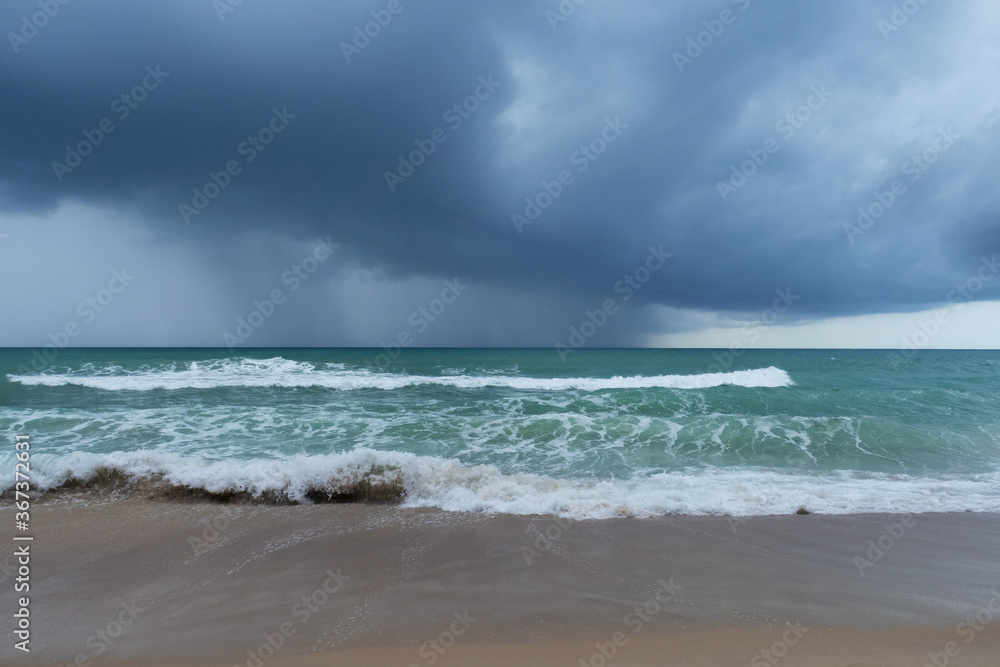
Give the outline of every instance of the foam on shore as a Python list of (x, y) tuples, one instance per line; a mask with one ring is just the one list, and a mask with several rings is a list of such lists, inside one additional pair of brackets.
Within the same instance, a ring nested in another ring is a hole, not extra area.
[(388, 502), (410, 507), (433, 507), (451, 511), (523, 515), (554, 514), (580, 520), (673, 515), (725, 515), (744, 516), (790, 514), (802, 506), (815, 513), (1000, 512), (1000, 473), (933, 478), (850, 472), (812, 474), (746, 469), (734, 470), (711, 468), (637, 476), (630, 479), (558, 479), (532, 474), (505, 475), (492, 465), (466, 466), (456, 460), (405, 453), (359, 449), (344, 453), (320, 455), (297, 455), (281, 459), (211, 460), (147, 450), (101, 454), (77, 452), (64, 456), (38, 454), (33, 460), (34, 484), (45, 493), (107, 493), (166, 496), (194, 495), (268, 503), (353, 502)]

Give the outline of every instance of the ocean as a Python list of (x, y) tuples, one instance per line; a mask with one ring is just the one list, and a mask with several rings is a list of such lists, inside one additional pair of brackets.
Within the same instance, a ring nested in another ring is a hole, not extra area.
[(407, 349), (394, 358), (376, 349), (100, 349), (62, 349), (50, 363), (28, 349), (0, 349), (0, 429), (9, 444), (0, 456), (6, 471), (0, 491), (13, 487), (15, 435), (30, 436), (32, 483), (43, 493), (181, 496), (190, 493), (271, 503), (379, 501), (454, 511), (557, 515), (579, 519), (711, 514), (741, 516), (787, 514), (802, 508), (824, 514), (1000, 511), (1000, 351), (921, 351), (906, 357), (884, 350), (749, 350), (734, 358), (713, 350), (578, 350), (563, 362), (553, 349)]

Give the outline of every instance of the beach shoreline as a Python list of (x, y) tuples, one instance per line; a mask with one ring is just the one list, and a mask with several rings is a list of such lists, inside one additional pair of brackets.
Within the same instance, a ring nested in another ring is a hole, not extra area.
[[(191, 665), (261, 665), (366, 664), (596, 664), (753, 664), (925, 664), (936, 651), (955, 664), (996, 664), (1000, 653), (1000, 634), (990, 609), (1000, 612), (1000, 514), (828, 515), (752, 517), (675, 517), (571, 521), (552, 516), (491, 515), (361, 504), (274, 505), (93, 499), (36, 503), (33, 510), (32, 653), (13, 657), (10, 645), (1, 652), (26, 664)], [(2, 587), (0, 605), (13, 610), (13, 586)], [(4, 508), (0, 521), (13, 520), (11, 508)], [(948, 642), (955, 642), (956, 655), (947, 657)]]

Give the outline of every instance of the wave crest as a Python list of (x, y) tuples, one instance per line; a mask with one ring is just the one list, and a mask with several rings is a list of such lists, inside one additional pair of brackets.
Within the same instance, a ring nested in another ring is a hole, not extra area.
[(158, 368), (129, 371), (114, 366), (98, 371), (91, 369), (66, 373), (46, 373), (30, 375), (7, 375), (8, 381), (29, 385), (53, 387), (71, 385), (110, 391), (136, 391), (198, 389), (234, 387), (323, 388), (343, 391), (365, 389), (392, 390), (421, 385), (447, 386), (463, 389), (503, 388), (525, 391), (590, 391), (651, 388), (684, 389), (701, 389), (727, 385), (754, 388), (774, 388), (794, 385), (786, 371), (775, 367), (719, 373), (598, 378), (589, 377), (567, 378), (542, 378), (506, 375), (448, 375), (436, 376), (373, 372), (367, 369), (347, 369), (341, 364), (326, 364), (323, 368), (278, 357), (266, 360), (246, 359), (228, 359), (189, 363), (185, 369)]
[(841, 472), (815, 475), (754, 470), (700, 469), (624, 479), (558, 479), (532, 474), (504, 475), (494, 465), (465, 466), (456, 460), (358, 448), (348, 453), (269, 459), (211, 461), (150, 451), (107, 454), (76, 453), (63, 457), (39, 455), (33, 458), (37, 488), (48, 493), (91, 493), (181, 498), (187, 497), (277, 503), (341, 502), (393, 502), (409, 507), (436, 507), (444, 510), (529, 515), (552, 514), (578, 519), (661, 516), (674, 514), (739, 516), (789, 514), (804, 506), (811, 512), (835, 514), (980, 511), (1000, 512), (1000, 473), (933, 478)]

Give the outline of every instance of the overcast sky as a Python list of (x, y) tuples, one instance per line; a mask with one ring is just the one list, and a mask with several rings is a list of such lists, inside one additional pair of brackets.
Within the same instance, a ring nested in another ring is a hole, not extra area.
[(1000, 5), (991, 0), (674, 1), (378, 0), (374, 2), (99, 1), (7, 0), (0, 11), (0, 174), (0, 345), (296, 346), (505, 345), (884, 347), (997, 347), (1000, 342), (1000, 186)]

